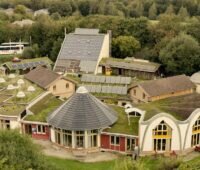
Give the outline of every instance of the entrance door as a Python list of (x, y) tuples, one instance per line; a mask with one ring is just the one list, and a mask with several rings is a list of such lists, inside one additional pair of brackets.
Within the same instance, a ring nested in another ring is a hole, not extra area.
[(56, 131), (55, 132), (55, 139), (57, 144), (61, 144), (61, 141), (60, 136), (61, 138), (60, 132)]
[(76, 147), (79, 148), (83, 148), (84, 146), (84, 136), (76, 136)]
[(168, 151), (170, 148), (170, 140), (172, 139), (154, 139), (154, 151)]
[(134, 138), (127, 138), (126, 142), (127, 141), (126, 147), (127, 145), (127, 151), (134, 151), (135, 145), (136, 143)]
[(25, 127), (25, 133), (29, 135), (32, 135), (32, 126), (30, 124), (26, 124)]

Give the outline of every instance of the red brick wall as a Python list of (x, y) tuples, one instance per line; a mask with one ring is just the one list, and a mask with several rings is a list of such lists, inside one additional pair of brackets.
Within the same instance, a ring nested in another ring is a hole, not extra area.
[[(42, 133), (32, 132), (32, 138), (38, 139), (49, 140), (50, 134), (50, 130), (48, 126), (45, 126), (45, 129), (46, 133), (43, 133), (41, 134)], [(34, 124), (33, 123), (32, 128), (36, 128), (36, 125)]]

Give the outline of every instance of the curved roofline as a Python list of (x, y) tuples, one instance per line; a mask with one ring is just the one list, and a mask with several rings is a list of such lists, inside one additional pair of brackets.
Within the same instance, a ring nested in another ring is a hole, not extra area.
[(144, 117), (146, 113), (145, 111), (144, 115), (141, 116), (141, 119), (139, 123), (146, 125), (150, 123), (156, 119), (163, 116), (167, 117), (171, 119), (177, 123), (182, 124), (190, 122), (190, 121), (196, 114), (200, 112), (200, 108), (198, 108), (194, 110), (186, 120), (182, 120), (184, 121), (179, 120), (170, 114), (165, 112), (161, 112), (155, 115), (149, 119), (145, 121), (144, 122)]

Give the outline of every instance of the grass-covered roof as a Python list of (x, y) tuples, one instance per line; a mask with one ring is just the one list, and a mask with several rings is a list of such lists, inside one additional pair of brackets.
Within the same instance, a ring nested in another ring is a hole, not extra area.
[(30, 108), (30, 111), (35, 115), (30, 115), (26, 116), (24, 120), (31, 121), (47, 122), (46, 121), (46, 119), (49, 113), (50, 113), (60, 106), (63, 102), (62, 101), (51, 94), (46, 95), (43, 99), (39, 101), (34, 105)]
[(130, 117), (130, 126), (128, 120), (126, 112), (125, 114), (125, 109), (123, 107), (113, 106), (114, 105), (110, 106), (118, 113), (118, 120), (115, 124), (110, 127), (112, 128), (108, 128), (103, 131), (113, 133), (118, 133), (130, 135), (138, 135), (139, 122), (139, 118), (141, 117)]
[(161, 112), (165, 112), (171, 115), (177, 119), (182, 121), (187, 119), (195, 109), (200, 108), (200, 94), (199, 94), (193, 93), (195, 94), (186, 95), (182, 96), (174, 97), (153, 102), (141, 104), (137, 105), (137, 107), (141, 109), (146, 111), (145, 115), (144, 120), (148, 120), (149, 119), (155, 115), (161, 113)]
[(25, 110), (25, 106), (24, 105), (12, 104), (5, 104), (1, 106), (0, 109), (0, 115), (7, 116), (18, 116)]

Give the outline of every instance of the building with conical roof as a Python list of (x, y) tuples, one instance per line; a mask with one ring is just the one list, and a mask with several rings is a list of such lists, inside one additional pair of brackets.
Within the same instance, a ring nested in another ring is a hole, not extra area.
[(51, 141), (60, 145), (74, 149), (79, 148), (87, 149), (94, 148), (100, 148), (100, 140), (101, 130), (105, 129), (114, 124), (118, 120), (116, 112), (98, 99), (89, 93), (88, 92), (85, 87), (80, 87), (73, 96), (48, 116), (47, 121), (51, 128)]

